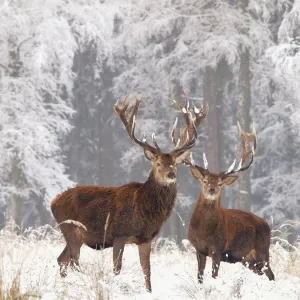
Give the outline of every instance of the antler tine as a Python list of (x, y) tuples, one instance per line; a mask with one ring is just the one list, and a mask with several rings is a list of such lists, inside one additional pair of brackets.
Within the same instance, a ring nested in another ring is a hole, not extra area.
[(190, 166), (191, 167), (195, 167), (199, 169), (200, 169), (202, 174), (209, 174), (209, 173), (206, 157), (204, 152), (203, 155), (203, 159), (204, 167), (197, 165), (196, 164), (193, 158), (192, 152), (190, 152), (190, 158), (188, 159), (189, 158), (184, 159), (183, 163), (186, 165)]
[(126, 103), (129, 96), (130, 95), (126, 95), (122, 102), (122, 107), (126, 109), (128, 106), (128, 104)]
[[(189, 110), (189, 101), (187, 96), (184, 91), (182, 91), (185, 98), (185, 103), (186, 104), (182, 105), (173, 100), (181, 112), (185, 122), (185, 126), (180, 130), (180, 139), (177, 139), (175, 133), (177, 122), (177, 120), (171, 130), (171, 135), (173, 143), (176, 147), (174, 151), (185, 151), (186, 147), (192, 148), (196, 141), (197, 137), (197, 133), (196, 128), (203, 122), (207, 115), (209, 110), (208, 103), (204, 112), (203, 106), (202, 104), (199, 110), (193, 103), (193, 111), (195, 116), (194, 118)], [(180, 142), (183, 143), (181, 147), (177, 149)], [(189, 140), (188, 136), (193, 138)]]
[(148, 149), (153, 152), (157, 154), (158, 154), (162, 153), (155, 139), (155, 135), (152, 135), (152, 139), (155, 147), (152, 146), (148, 144), (145, 140), (145, 138), (141, 141), (135, 137), (135, 133), (136, 117), (139, 107), (139, 106), (142, 101), (142, 99), (136, 99), (136, 103), (128, 109), (129, 103), (127, 103), (128, 96), (126, 96), (122, 102), (122, 106), (120, 108), (118, 104), (119, 100), (115, 103), (114, 108), (117, 114), (121, 120), (125, 127), (127, 131), (129, 136), (135, 143), (139, 145), (145, 149)]
[[(186, 104), (182, 105), (173, 100), (176, 105), (180, 110), (182, 115), (185, 122), (185, 126), (181, 129), (180, 135), (180, 139), (177, 139), (175, 133), (176, 128), (177, 124), (177, 119), (176, 119), (171, 131), (171, 135), (174, 146), (175, 144), (175, 148), (172, 152), (173, 155), (179, 155), (183, 152), (191, 148), (195, 145), (197, 137), (197, 133), (191, 113), (189, 110), (189, 103), (187, 95), (183, 92), (185, 99), (185, 103)], [(180, 147), (180, 142), (182, 142), (181, 146)]]
[(159, 149), (160, 149), (156, 141), (155, 137), (155, 133), (152, 133), (152, 141), (156, 148)]
[(178, 118), (176, 117), (174, 124), (172, 127), (171, 132), (171, 137), (172, 141), (176, 148), (178, 147), (178, 140), (176, 136), (176, 129), (178, 121)]
[[(237, 123), (241, 139), (242, 153), (241, 158), (238, 166), (236, 169), (234, 168), (236, 159), (227, 171), (222, 173), (224, 178), (225, 177), (239, 172), (246, 170), (252, 165), (254, 158), (254, 154), (257, 144), (257, 138), (256, 131), (254, 125), (253, 126), (252, 133), (248, 133), (243, 131), (238, 121)], [(251, 153), (251, 158), (249, 162), (246, 166), (243, 166), (244, 163), (249, 156)], [(250, 143), (252, 139), (253, 137), (253, 145), (254, 146), (250, 147)]]
[(193, 103), (193, 111), (195, 115), (195, 119), (194, 121), (196, 128), (203, 122), (207, 115), (209, 111), (209, 106), (210, 105), (206, 104), (205, 111), (204, 112), (203, 105), (202, 103), (199, 110)]
[[(257, 141), (256, 131), (254, 125), (253, 126), (252, 133), (247, 133), (243, 131), (238, 121), (237, 123), (240, 134), (242, 147), (243, 151), (242, 158), (242, 164), (243, 164), (245, 160), (246, 160), (250, 153), (254, 153), (255, 149), (256, 149)], [(252, 147), (248, 150), (252, 137), (253, 139), (253, 147)]]
[[(175, 104), (179, 109), (183, 117), (185, 122), (185, 126), (180, 130), (180, 139), (182, 142), (185, 141), (185, 137), (188, 131), (192, 131), (190, 130), (193, 129), (194, 126), (192, 118), (191, 119), (191, 114), (189, 110), (189, 103), (187, 95), (182, 91), (184, 95), (185, 99), (185, 103), (186, 104), (182, 105), (174, 100), (173, 101)], [(173, 143), (176, 146), (178, 144), (178, 140), (176, 137), (176, 128), (178, 120), (178, 118), (177, 117), (171, 131), (171, 135)]]
[(184, 105), (188, 111), (189, 107), (189, 101), (187, 96), (185, 92), (182, 90), (183, 96), (184, 94), (185, 101), (185, 105)]
[(182, 162), (186, 165), (191, 166), (195, 166), (195, 162), (191, 151), (190, 153), (190, 158), (185, 158)]

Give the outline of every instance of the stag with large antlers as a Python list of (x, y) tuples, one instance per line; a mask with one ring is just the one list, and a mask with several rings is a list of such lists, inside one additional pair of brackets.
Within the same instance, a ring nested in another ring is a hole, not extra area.
[[(202, 187), (189, 224), (188, 235), (189, 240), (196, 250), (198, 265), (198, 281), (202, 284), (207, 255), (212, 258), (212, 277), (217, 277), (221, 260), (230, 263), (241, 262), (257, 274), (261, 275), (265, 273), (269, 280), (274, 280), (274, 275), (269, 264), (270, 228), (266, 221), (250, 212), (246, 212), (235, 209), (226, 209), (221, 206), (221, 190), (223, 185), (230, 185), (238, 178), (237, 173), (248, 169), (253, 162), (257, 139), (254, 127), (252, 133), (247, 133), (243, 131), (238, 122), (242, 148), (242, 156), (237, 168), (235, 160), (227, 171), (216, 174), (209, 171), (206, 157), (203, 154), (204, 168), (195, 164), (192, 158), (184, 160), (184, 163), (190, 166), (191, 172), (196, 179), (200, 181)], [(181, 137), (185, 135), (187, 128), (181, 129)], [(249, 146), (253, 141), (253, 147)], [(250, 161), (244, 165), (247, 160)]]
[(51, 203), (52, 212), (57, 221), (66, 240), (66, 247), (58, 258), (58, 263), (60, 267), (61, 276), (66, 276), (66, 269), (69, 264), (74, 268), (79, 268), (80, 247), (85, 244), (94, 249), (113, 247), (113, 254), (114, 274), (119, 274), (122, 264), (122, 257), (125, 244), (134, 243), (138, 245), (140, 260), (145, 278), (146, 289), (151, 292), (150, 269), (150, 259), (151, 243), (154, 237), (158, 235), (163, 223), (171, 214), (176, 198), (176, 165), (186, 158), (191, 148), (195, 145), (197, 134), (192, 120), (187, 116), (188, 110), (182, 106), (182, 110), (186, 127), (190, 129), (188, 136), (182, 144), (169, 153), (163, 153), (156, 142), (154, 133), (152, 136), (153, 146), (147, 143), (146, 139), (140, 140), (135, 135), (136, 117), (141, 101), (137, 99), (135, 105), (129, 107), (126, 97), (121, 106), (117, 103), (114, 108), (125, 127), (130, 138), (137, 144), (143, 148), (146, 158), (151, 161), (152, 167), (148, 178), (145, 183), (132, 182), (118, 187), (82, 186), (72, 188), (57, 196)]

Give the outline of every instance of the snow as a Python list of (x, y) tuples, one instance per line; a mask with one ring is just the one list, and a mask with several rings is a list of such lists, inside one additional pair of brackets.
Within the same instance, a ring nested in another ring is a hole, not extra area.
[(244, 190), (240, 190), (239, 193), (242, 194), (248, 194), (248, 192)]
[(70, 219), (65, 221), (64, 221), (59, 224), (59, 225), (64, 223), (73, 224), (84, 229), (86, 232), (87, 230), (87, 229), (85, 225), (77, 221), (75, 221)]
[(20, 275), (20, 289), (23, 294), (37, 295), (42, 299), (103, 299), (99, 296), (101, 293), (104, 299), (161, 299), (254, 299), (300, 299), (300, 274), (296, 272), (300, 262), (300, 245), (291, 253), (278, 244), (271, 246), (271, 266), (274, 272), (276, 281), (269, 281), (266, 276), (258, 276), (240, 264), (233, 264), (221, 263), (218, 279), (211, 279), (211, 259), (208, 259), (204, 275), (204, 282), (201, 286), (196, 279), (197, 263), (194, 251), (187, 240), (182, 240), (185, 250), (180, 250), (171, 240), (164, 240), (163, 246), (159, 247), (161, 239), (154, 243), (151, 256), (152, 284), (153, 291), (151, 295), (145, 291), (142, 272), (139, 262), (137, 245), (126, 245), (123, 260), (123, 267), (119, 277), (112, 274), (112, 248), (101, 251), (95, 251), (85, 246), (81, 248), (81, 263), (82, 273), (69, 270), (67, 278), (61, 279), (56, 260), (65, 245), (60, 233), (50, 227), (45, 227), (27, 232), (26, 237), (16, 236), (6, 231), (0, 232), (0, 280), (2, 275), (3, 286), (6, 290), (11, 287), (13, 279)]

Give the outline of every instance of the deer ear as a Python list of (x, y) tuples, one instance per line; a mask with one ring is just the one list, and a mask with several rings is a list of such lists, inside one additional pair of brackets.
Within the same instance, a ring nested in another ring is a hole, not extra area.
[(188, 157), (190, 151), (188, 150), (187, 150), (181, 154), (177, 156), (176, 156), (175, 160), (176, 164), (180, 163)]
[(147, 159), (151, 161), (155, 161), (157, 159), (157, 155), (148, 149), (146, 149), (145, 148), (144, 153)]
[(239, 176), (230, 176), (226, 177), (226, 178), (222, 180), (222, 184), (226, 185), (230, 185), (234, 183), (238, 177)]
[(204, 179), (205, 175), (206, 174), (203, 174), (199, 168), (196, 167), (198, 166), (190, 166), (190, 169), (193, 176), (197, 179), (201, 181)]

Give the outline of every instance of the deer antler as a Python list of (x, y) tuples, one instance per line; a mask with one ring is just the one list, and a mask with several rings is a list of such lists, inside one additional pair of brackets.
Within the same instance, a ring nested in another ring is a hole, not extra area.
[(135, 135), (136, 116), (139, 108), (139, 106), (142, 101), (141, 99), (136, 99), (136, 104), (128, 108), (129, 104), (127, 102), (128, 96), (126, 96), (123, 101), (121, 107), (118, 106), (119, 99), (114, 106), (114, 109), (124, 125), (127, 131), (129, 136), (135, 143), (139, 145), (145, 149), (147, 149), (158, 155), (162, 153), (155, 139), (155, 135), (153, 132), (152, 136), (152, 140), (155, 147), (154, 147), (150, 145), (146, 142), (146, 138), (144, 136), (143, 141), (142, 141), (136, 138)]
[[(241, 140), (242, 150), (243, 150), (239, 164), (237, 168), (235, 169), (236, 160), (234, 160), (234, 161), (227, 171), (221, 173), (221, 177), (224, 178), (233, 174), (246, 170), (250, 167), (253, 162), (254, 158), (254, 152), (256, 148), (257, 144), (257, 138), (256, 131), (254, 126), (253, 124), (253, 128), (252, 133), (247, 133), (243, 131), (238, 121), (237, 125), (238, 125)], [(243, 166), (244, 163), (249, 156), (251, 153), (251, 158), (249, 163), (245, 166)], [(250, 144), (252, 137), (253, 139), (253, 145), (250, 149)]]
[[(194, 136), (195, 138), (194, 144), (188, 148), (185, 148), (185, 150), (193, 147), (196, 141), (197, 137), (197, 132), (196, 128), (203, 122), (207, 115), (209, 110), (208, 103), (204, 112), (203, 106), (202, 104), (199, 110), (193, 103), (193, 111), (195, 116), (194, 118), (189, 110), (189, 101), (187, 95), (182, 91), (184, 95), (185, 99), (184, 106), (174, 101), (176, 105), (179, 109), (184, 119), (185, 123), (184, 127), (180, 131), (180, 137), (178, 140), (175, 133), (178, 119), (176, 118), (175, 122), (172, 128), (171, 133), (172, 141), (175, 146), (175, 152), (185, 146), (182, 143), (184, 140), (188, 141), (190, 136)], [(190, 165), (191, 161), (186, 158), (183, 162)], [(181, 143), (182, 145), (180, 148), (178, 148)]]

